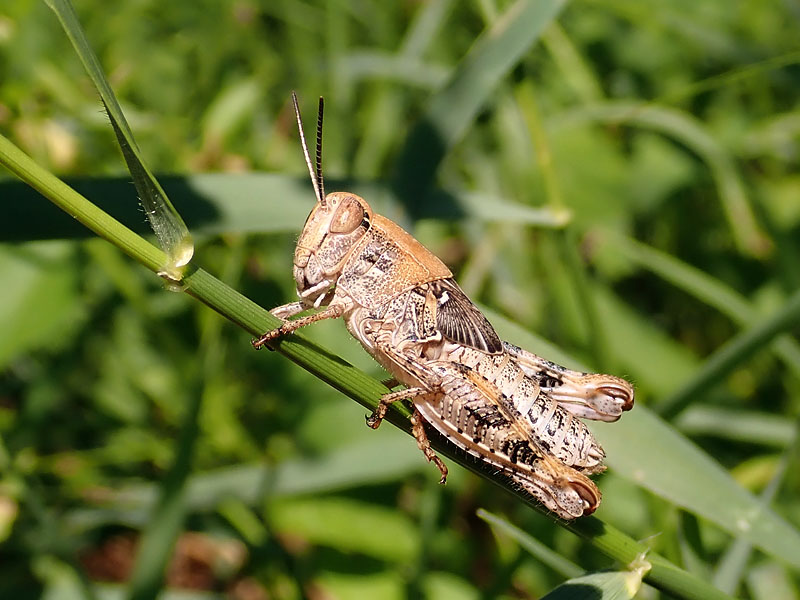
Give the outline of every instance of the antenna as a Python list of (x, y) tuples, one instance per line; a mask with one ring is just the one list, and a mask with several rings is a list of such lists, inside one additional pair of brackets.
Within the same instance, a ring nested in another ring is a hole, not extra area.
[(316, 174), (320, 195), (325, 199), (324, 187), (324, 183), (322, 171), (322, 137), (323, 123), (324, 99), (320, 95), (318, 107), (318, 115), (316, 137)]
[[(317, 135), (317, 163), (316, 170), (311, 161), (303, 129), (303, 125), (296, 93), (292, 90), (292, 99), (298, 125), (302, 148), (312, 182), (315, 192), (317, 200), (321, 205), (325, 204), (325, 198), (322, 190), (321, 179), (321, 133), (322, 111), (322, 104), (320, 101), (320, 110)], [(319, 173), (319, 179), (316, 173)]]

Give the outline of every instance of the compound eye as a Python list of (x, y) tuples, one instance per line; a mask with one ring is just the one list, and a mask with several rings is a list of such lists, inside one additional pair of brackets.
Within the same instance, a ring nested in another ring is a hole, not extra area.
[(330, 230), (332, 233), (343, 234), (351, 233), (362, 223), (364, 215), (364, 210), (360, 203), (352, 197), (345, 197), (337, 208), (331, 221)]

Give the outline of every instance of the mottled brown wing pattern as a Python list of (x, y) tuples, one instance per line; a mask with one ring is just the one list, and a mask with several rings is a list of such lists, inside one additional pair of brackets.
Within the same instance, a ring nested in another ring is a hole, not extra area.
[(604, 453), (585, 424), (563, 407), (540, 386), (536, 378), (531, 376), (522, 369), (511, 354), (489, 355), (459, 346), (446, 355), (448, 360), (470, 367), (476, 374), (484, 378), (497, 391), (494, 396), (495, 401), (501, 402), (513, 416), (514, 420), (522, 424), (532, 442), (568, 466), (591, 472), (601, 469)]
[(425, 419), (457, 445), (506, 473), (527, 492), (562, 518), (570, 519), (592, 513), (600, 503), (601, 494), (592, 481), (577, 469), (565, 465), (539, 444), (513, 410), (509, 410), (509, 403), (497, 388), (473, 370), (457, 363), (437, 362), (427, 366), (441, 378), (440, 392), (414, 400), (415, 406)]
[[(390, 339), (389, 332), (385, 330), (372, 339), (374, 346), (395, 365), (418, 380), (428, 382), (424, 387), (417, 386), (389, 394), (382, 399), (379, 407), (367, 421), (370, 426), (376, 428), (385, 414), (389, 403), (399, 400), (409, 400), (423, 419), (460, 448), (493, 466), (560, 517), (568, 520), (593, 512), (599, 504), (601, 496), (597, 488), (586, 475), (602, 470), (601, 465), (570, 467), (553, 455), (547, 442), (533, 435), (516, 410), (512, 402), (497, 386), (470, 366), (447, 360), (428, 361), (399, 352)], [(417, 435), (418, 444), (429, 460), (437, 460), (425, 437)], [(447, 470), (439, 461), (438, 465), (445, 479)]]

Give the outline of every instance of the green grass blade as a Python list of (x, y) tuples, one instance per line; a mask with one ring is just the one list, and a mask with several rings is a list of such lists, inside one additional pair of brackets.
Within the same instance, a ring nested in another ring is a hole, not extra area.
[(681, 142), (694, 151), (707, 165), (715, 181), (722, 206), (735, 241), (742, 252), (755, 256), (763, 256), (770, 248), (772, 243), (757, 223), (738, 171), (730, 154), (698, 121), (682, 111), (643, 103), (619, 101), (600, 103), (583, 107), (555, 117), (549, 121), (548, 127), (553, 129), (589, 122), (595, 122), (616, 124), (624, 123), (654, 130)]
[(81, 61), (100, 95), (114, 131), (148, 219), (168, 259), (161, 269), (173, 279), (180, 279), (180, 271), (191, 259), (194, 249), (192, 239), (185, 224), (156, 179), (149, 170), (141, 156), (133, 135), (96, 56), (91, 48), (69, 0), (46, 0), (47, 4), (56, 14)]
[(541, 562), (565, 577), (578, 577), (584, 573), (584, 569), (557, 553), (522, 530), (516, 527), (507, 521), (483, 509), (479, 509), (477, 513), (478, 517), (490, 524), (494, 530), (501, 532), (515, 540), (527, 551)]
[(796, 292), (772, 315), (763, 319), (752, 327), (740, 333), (712, 354), (703, 364), (700, 370), (678, 390), (659, 404), (658, 409), (662, 415), (669, 416), (677, 414), (691, 402), (721, 381), (745, 360), (763, 348), (777, 336), (786, 332), (800, 322), (800, 292)]
[[(734, 594), (743, 578), (746, 566), (752, 553), (752, 545), (746, 540), (740, 539), (734, 541), (726, 550), (718, 562), (713, 578), (714, 585), (730, 594)], [(758, 497), (766, 508), (771, 505), (785, 479), (791, 465), (796, 463), (798, 443), (800, 445), (800, 423), (796, 423), (793, 429), (792, 441), (784, 452), (778, 467), (767, 485)]]
[(560, 585), (542, 598), (542, 600), (629, 600), (635, 597), (641, 585), (643, 573), (647, 569), (639, 569), (631, 571), (622, 571), (594, 573), (571, 579)]
[[(34, 562), (33, 569), (41, 580), (45, 582), (45, 587), (40, 597), (46, 600), (96, 600), (97, 597), (86, 580), (83, 573), (76, 565), (70, 564), (50, 555), (39, 556)], [(16, 592), (18, 597), (27, 597), (30, 591), (21, 589)]]
[(597, 426), (592, 428), (607, 453), (607, 462), (615, 471), (681, 507), (716, 524), (735, 537), (746, 539), (761, 549), (779, 558), (800, 567), (800, 534), (791, 524), (768, 508), (763, 507), (756, 497), (736, 483), (726, 471), (708, 455), (646, 408), (639, 406), (612, 428)]
[(447, 68), (441, 65), (432, 64), (417, 57), (399, 55), (392, 53), (373, 51), (355, 51), (347, 54), (340, 59), (339, 67), (343, 75), (352, 83), (359, 83), (363, 80), (384, 80), (428, 90), (438, 88), (447, 78), (448, 72)]
[(463, 59), (444, 88), (432, 97), (418, 123), (408, 136), (398, 162), (396, 186), (399, 196), (409, 203), (413, 211), (420, 205), (419, 196), (430, 187), (440, 163), (450, 148), (463, 136), (495, 87), (538, 38), (541, 33), (556, 17), (566, 2), (562, 0), (517, 0), (494, 24), (490, 29), (483, 33)]
[(675, 419), (675, 425), (687, 436), (710, 436), (725, 439), (765, 445), (769, 447), (785, 448), (792, 443), (795, 435), (795, 426), (786, 417), (769, 413), (703, 405), (692, 405), (685, 410)]
[[(740, 325), (749, 325), (758, 319), (759, 315), (746, 298), (720, 281), (668, 254), (635, 240), (617, 235), (612, 235), (607, 241), (627, 259), (650, 271), (724, 314)], [(780, 336), (772, 345), (773, 350), (796, 375), (800, 376), (800, 343), (788, 336)]]
[(197, 420), (201, 402), (201, 391), (195, 388), (194, 393), (188, 394), (187, 411), (177, 444), (174, 464), (160, 486), (160, 498), (143, 532), (130, 582), (129, 599), (134, 600), (148, 600), (156, 597), (162, 588), (167, 566), (170, 561), (175, 543), (183, 526), (186, 510), (186, 484), (191, 468), (191, 463), (198, 432)]
[(681, 261), (673, 256), (631, 238), (613, 234), (606, 241), (628, 260), (656, 274), (662, 278), (723, 313), (740, 324), (749, 322), (756, 314), (745, 297), (708, 274)]
[(64, 244), (45, 244), (37, 243), (22, 247), (8, 246), (0, 250), (0, 281), (14, 282), (14, 286), (7, 286), (0, 298), (0, 330), (3, 334), (0, 338), (0, 372), (4, 371), (15, 358), (43, 345), (53, 346), (52, 331), (59, 331), (65, 339), (79, 318), (81, 299), (79, 276), (75, 266), (73, 249)]
[[(279, 174), (261, 173), (231, 174), (207, 173), (199, 174), (161, 177), (162, 184), (196, 235), (215, 235), (223, 233), (297, 232), (299, 224), (303, 223), (314, 200), (306, 179)], [(486, 222), (510, 223), (552, 228), (563, 227), (571, 218), (567, 211), (522, 205), (498, 196), (459, 191), (430, 190), (424, 200), (421, 217), (449, 219), (471, 218)], [(71, 218), (55, 210), (31, 188), (16, 181), (2, 181), (0, 185), (0, 195), (5, 201), (6, 219), (0, 220), (0, 241), (27, 241), (43, 239), (70, 239), (88, 237), (89, 233)], [(134, 195), (127, 177), (72, 178), (67, 182), (85, 197), (97, 198), (97, 206), (138, 233), (148, 233), (139, 209), (133, 202)], [(332, 189), (347, 189), (367, 198), (376, 211), (401, 217), (402, 209), (392, 197), (388, 184), (377, 182), (341, 182), (332, 178), (325, 183)], [(119, 202), (120, 198), (130, 197), (132, 202)]]
[(416, 13), (413, 20), (406, 33), (399, 53), (408, 57), (418, 57), (423, 55), (431, 44), (438, 38), (454, 3), (453, 0), (433, 0), (422, 5)]

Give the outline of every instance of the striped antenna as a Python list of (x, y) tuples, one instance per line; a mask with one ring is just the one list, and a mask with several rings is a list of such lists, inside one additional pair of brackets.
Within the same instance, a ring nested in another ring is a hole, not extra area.
[(322, 138), (323, 122), (324, 102), (323, 97), (320, 97), (318, 107), (318, 115), (316, 137), (316, 174), (320, 195), (325, 199), (324, 187), (324, 183), (322, 171)]
[[(296, 93), (292, 90), (292, 99), (298, 125), (302, 148), (312, 182), (315, 192), (317, 200), (321, 205), (325, 204), (324, 200), (325, 198), (322, 190), (321, 181), (317, 176), (318, 170), (321, 176), (320, 162), (321, 156), (321, 145), (318, 141), (317, 150), (317, 166), (316, 170), (311, 160), (304, 133), (302, 120), (298, 104)], [(321, 125), (321, 111), (319, 121)], [(318, 131), (318, 137), (322, 134)]]

